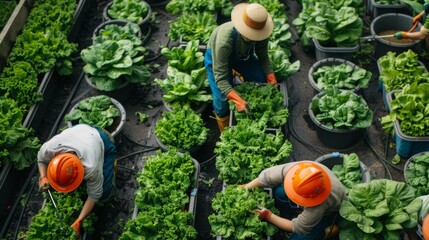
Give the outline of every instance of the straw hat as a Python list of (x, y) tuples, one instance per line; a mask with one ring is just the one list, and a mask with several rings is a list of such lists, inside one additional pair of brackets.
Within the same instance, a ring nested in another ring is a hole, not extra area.
[(265, 8), (261, 5), (256, 3), (249, 4), (247, 3), (241, 3), (234, 7), (231, 14), (231, 18), (233, 25), (241, 35), (253, 41), (260, 41), (266, 39), (271, 35), (273, 28), (273, 22), (272, 18)]
[(312, 207), (320, 204), (326, 200), (330, 194), (331, 189), (331, 185), (330, 178), (326, 171), (320, 166), (314, 162), (304, 161), (306, 162), (300, 162), (291, 167), (287, 173), (284, 180), (284, 188), (288, 198), (298, 205), (306, 207)]

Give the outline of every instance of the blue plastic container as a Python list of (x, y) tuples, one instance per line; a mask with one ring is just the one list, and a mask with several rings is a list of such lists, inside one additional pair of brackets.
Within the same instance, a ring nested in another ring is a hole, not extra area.
[(394, 124), (395, 137), (396, 147), (396, 151), (399, 156), (403, 158), (408, 158), (418, 153), (426, 151), (429, 151), (429, 137), (415, 137), (409, 136), (403, 133), (400, 126), (398, 121), (395, 121)]

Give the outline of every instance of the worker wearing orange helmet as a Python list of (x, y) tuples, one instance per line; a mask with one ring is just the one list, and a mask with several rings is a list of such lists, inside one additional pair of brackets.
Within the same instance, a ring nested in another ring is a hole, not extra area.
[(339, 220), (338, 213), (342, 202), (346, 197), (346, 190), (338, 179), (330, 169), (319, 163), (311, 161), (299, 161), (276, 166), (263, 170), (256, 179), (242, 186), (249, 189), (259, 187), (265, 187), (274, 188), (274, 196), (277, 204), (282, 206), (289, 212), (293, 209), (299, 214), (290, 220), (274, 214), (267, 209), (257, 210), (259, 218), (271, 223), (283, 230), (293, 234), (287, 239), (312, 239), (316, 240), (325, 239), (338, 233), (338, 226), (334, 224)]
[(38, 153), (38, 165), (40, 177), (39, 184), (40, 189), (46, 191), (51, 187), (57, 191), (66, 193), (76, 190), (85, 179), (88, 196), (78, 217), (71, 226), (76, 232), (79, 237), (80, 234), (80, 227), (83, 220), (93, 209), (97, 201), (102, 200), (106, 200), (113, 196), (115, 188), (114, 179), (114, 163), (116, 156), (116, 150), (113, 140), (108, 132), (104, 130), (84, 124), (79, 124), (61, 132), (42, 145)]
[(265, 8), (261, 5), (256, 3), (240, 3), (234, 7), (231, 13), (231, 21), (218, 26), (212, 33), (208, 42), (204, 60), (212, 95), (214, 112), (220, 131), (229, 123), (229, 108), (227, 100), (231, 100), (239, 112), (248, 111), (246, 101), (232, 88), (234, 75), (239, 75), (247, 81), (273, 84), (277, 86), (277, 81), (273, 69), (272, 63), (268, 54), (268, 42), (273, 29), (273, 22), (272, 18)]

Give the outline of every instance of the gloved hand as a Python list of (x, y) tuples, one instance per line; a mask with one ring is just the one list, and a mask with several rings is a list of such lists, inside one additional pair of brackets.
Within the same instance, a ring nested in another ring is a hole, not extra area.
[(394, 34), (395, 38), (399, 40), (408, 38), (407, 33), (408, 32), (397, 32)]
[(269, 73), (266, 77), (266, 82), (269, 84), (274, 84), (277, 88), (278, 83), (277, 85), (277, 81), (274, 73)]
[(80, 235), (80, 228), (82, 221), (82, 220), (78, 218), (79, 219), (76, 219), (74, 223), (70, 226), (75, 230), (77, 236), (79, 237)]
[(255, 210), (259, 215), (259, 219), (264, 220), (265, 220), (269, 221), (272, 215), (272, 212), (270, 210), (264, 208)]
[(425, 11), (423, 11), (421, 12), (413, 18), (412, 22), (413, 26), (416, 22), (420, 22), (422, 19)]
[(233, 90), (229, 92), (226, 97), (230, 100), (234, 102), (235, 106), (239, 112), (246, 111), (244, 112), (248, 113), (247, 104), (247, 102), (241, 98), (235, 90)]
[(39, 190), (44, 191), (45, 191), (49, 190), (50, 186), (49, 182), (46, 176), (42, 177), (39, 180)]

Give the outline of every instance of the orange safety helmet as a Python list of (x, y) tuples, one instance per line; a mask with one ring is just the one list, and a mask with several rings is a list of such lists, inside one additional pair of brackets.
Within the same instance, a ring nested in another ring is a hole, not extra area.
[(321, 204), (330, 195), (331, 187), (331, 182), (329, 177), (325, 170), (320, 166), (313, 162), (299, 162), (290, 168), (285, 177), (284, 182), (284, 188), (287, 195), (290, 200), (299, 205), (306, 207), (312, 207)]
[(75, 154), (69, 153), (64, 153), (56, 156), (51, 160), (48, 166), (47, 171), (47, 177), (51, 186), (57, 191), (62, 192), (70, 192), (76, 189), (80, 185), (83, 180), (84, 174), (84, 169), (81, 161)]
[(425, 240), (429, 240), (429, 214), (425, 216), (423, 220), (422, 226), (422, 230), (423, 238)]

